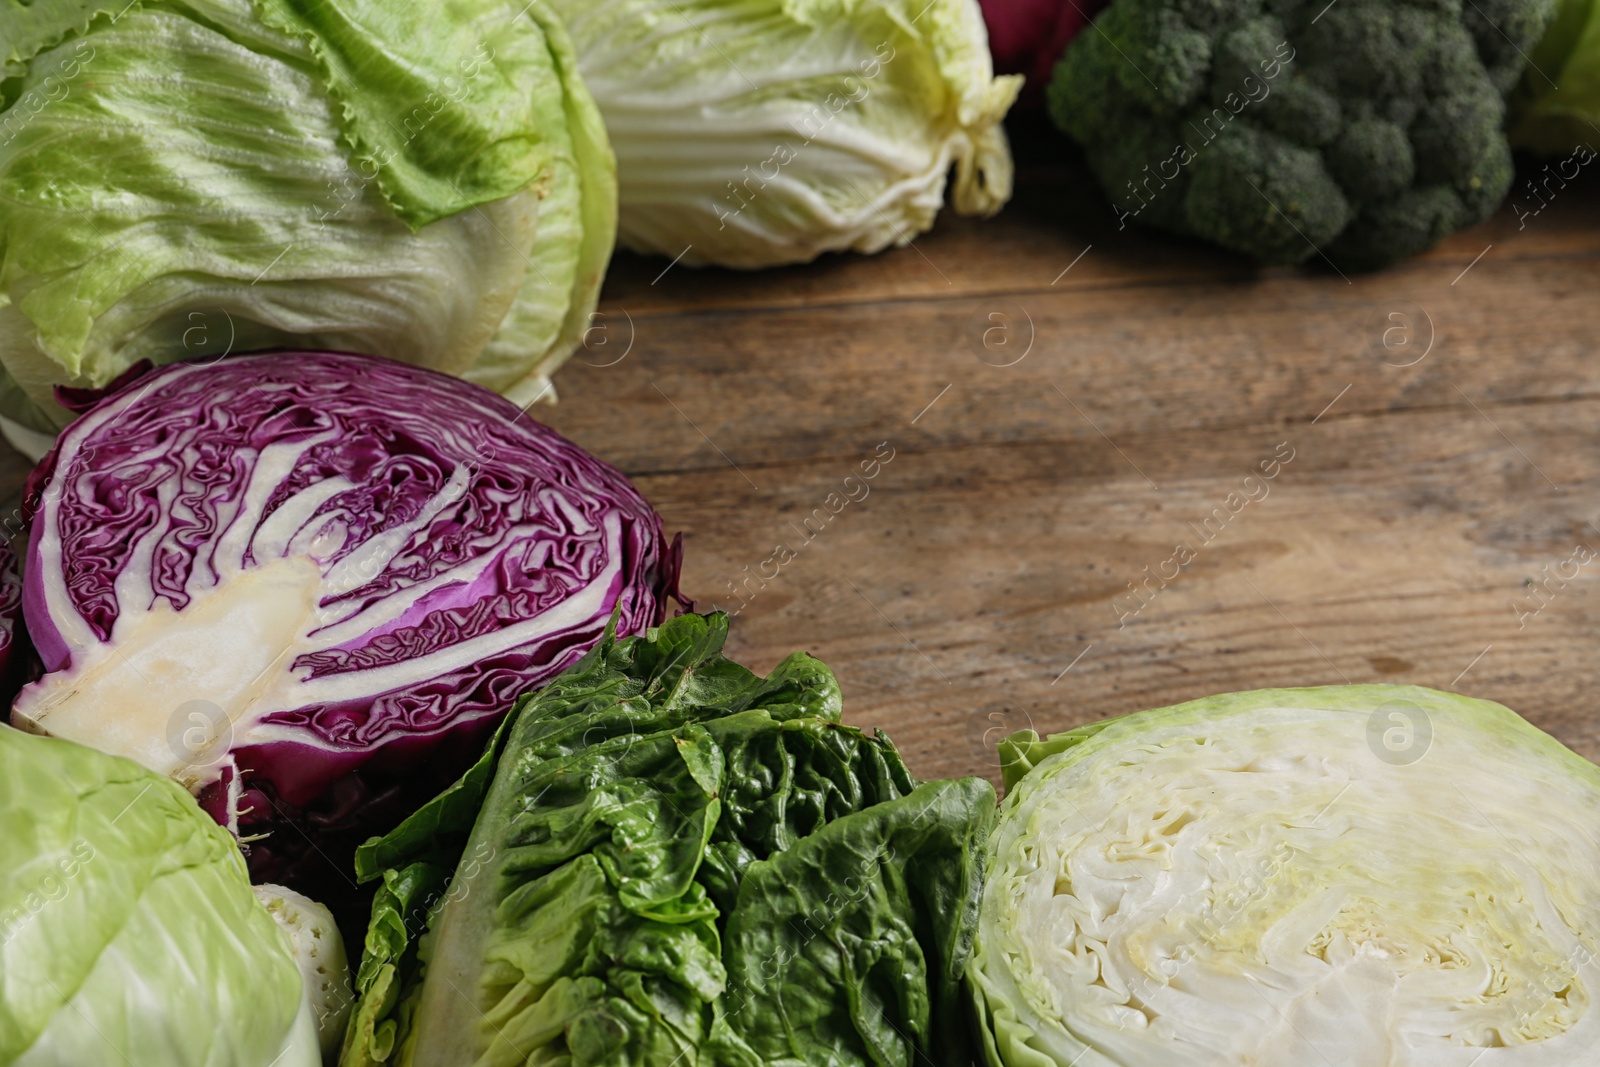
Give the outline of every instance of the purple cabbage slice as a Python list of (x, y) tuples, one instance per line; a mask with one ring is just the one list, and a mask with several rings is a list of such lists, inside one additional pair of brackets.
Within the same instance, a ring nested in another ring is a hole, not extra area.
[(514, 700), (574, 664), (603, 634), (614, 614), (618, 634), (635, 634), (660, 621), (676, 583), (680, 544), (666, 542), (660, 519), (623, 475), (483, 388), (441, 374), (367, 356), (304, 352), (168, 365), (121, 386), (65, 430), (30, 482), (33, 522), (21, 601), (29, 631), (48, 674), (24, 690), (12, 714), (17, 725), (127, 756), (188, 786), (215, 817), (250, 842), (252, 873), (297, 887), (319, 859), (340, 867), (355, 843), (390, 826), (469, 765)]

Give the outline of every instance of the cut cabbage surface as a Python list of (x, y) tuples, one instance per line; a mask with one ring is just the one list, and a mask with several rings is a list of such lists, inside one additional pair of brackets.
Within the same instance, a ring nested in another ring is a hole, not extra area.
[(1002, 743), (1011, 787), (994, 837), (971, 977), (992, 1063), (1009, 1067), (1321, 1067), (1545, 1067), (1600, 1063), (1596, 940), (1600, 926), (1600, 770), (1500, 705), (1416, 687), (1355, 686), (1239, 693), (1131, 715), (1043, 740), (1028, 731)]

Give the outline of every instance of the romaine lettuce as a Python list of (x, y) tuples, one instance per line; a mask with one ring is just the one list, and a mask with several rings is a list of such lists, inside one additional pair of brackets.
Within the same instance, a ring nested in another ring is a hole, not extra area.
[(838, 684), (822, 664), (797, 652), (764, 680), (720, 655), (727, 617), (684, 615), (632, 640), (606, 640), (579, 664), (519, 707), (469, 774), (400, 827), (357, 853), (362, 878), (383, 877), (357, 983), (360, 999), (341, 1062), (347, 1067), (572, 1063), (576, 1065), (878, 1065), (967, 1064), (961, 984), (976, 916), (984, 839), (994, 816), (993, 790), (977, 779), (916, 784), (888, 740), (840, 725)]

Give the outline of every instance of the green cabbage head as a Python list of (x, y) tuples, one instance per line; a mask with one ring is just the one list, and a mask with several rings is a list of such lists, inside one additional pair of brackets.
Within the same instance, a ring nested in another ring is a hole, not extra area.
[(316, 1067), (320, 1062), (315, 1019), (287, 939), (253, 893), (237, 845), (179, 785), (120, 757), (0, 726), (0, 1011), (0, 1067)]
[(621, 242), (634, 250), (680, 258), (684, 264), (756, 268), (811, 260), (825, 251), (873, 252), (907, 243), (931, 227), (945, 199), (947, 176), (954, 171), (951, 201), (959, 214), (987, 216), (999, 210), (1012, 194), (1012, 164), (1001, 121), (1022, 83), (1019, 76), (994, 78), (984, 23), (976, 0), (550, 0), (572, 35), (582, 73), (604, 117), (619, 166)]
[(492, 0), (48, 0), (0, 0), (0, 415), (47, 434), (71, 418), (53, 399), (53, 386), (103, 387), (141, 359), (163, 362), (270, 348), (310, 348), (378, 354), (468, 378), (525, 403), (548, 391), (548, 376), (585, 332), (615, 235), (615, 169), (600, 119), (576, 72), (567, 37), (541, 0), (511, 5)]
[(1238, 693), (1140, 713), (1041, 740), (1029, 731), (1001, 743), (1010, 787), (993, 837), (970, 980), (982, 1018), (990, 1063), (1007, 1067), (1468, 1067), (1574, 1067), (1595, 1063), (1600, 1040), (1600, 770), (1498, 704), (1413, 687), (1354, 686)]

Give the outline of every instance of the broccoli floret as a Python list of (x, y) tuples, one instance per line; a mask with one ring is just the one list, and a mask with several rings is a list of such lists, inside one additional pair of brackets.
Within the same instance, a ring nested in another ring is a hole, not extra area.
[(1048, 96), (1056, 123), (1085, 146), (1090, 164), (1124, 220), (1197, 236), (1268, 263), (1297, 263), (1322, 254), (1344, 269), (1370, 269), (1424, 250), (1446, 235), (1488, 218), (1503, 200), (1514, 175), (1504, 131), (1506, 95), (1554, 11), (1555, 0), (1117, 0), (1077, 37), (1056, 67)]

